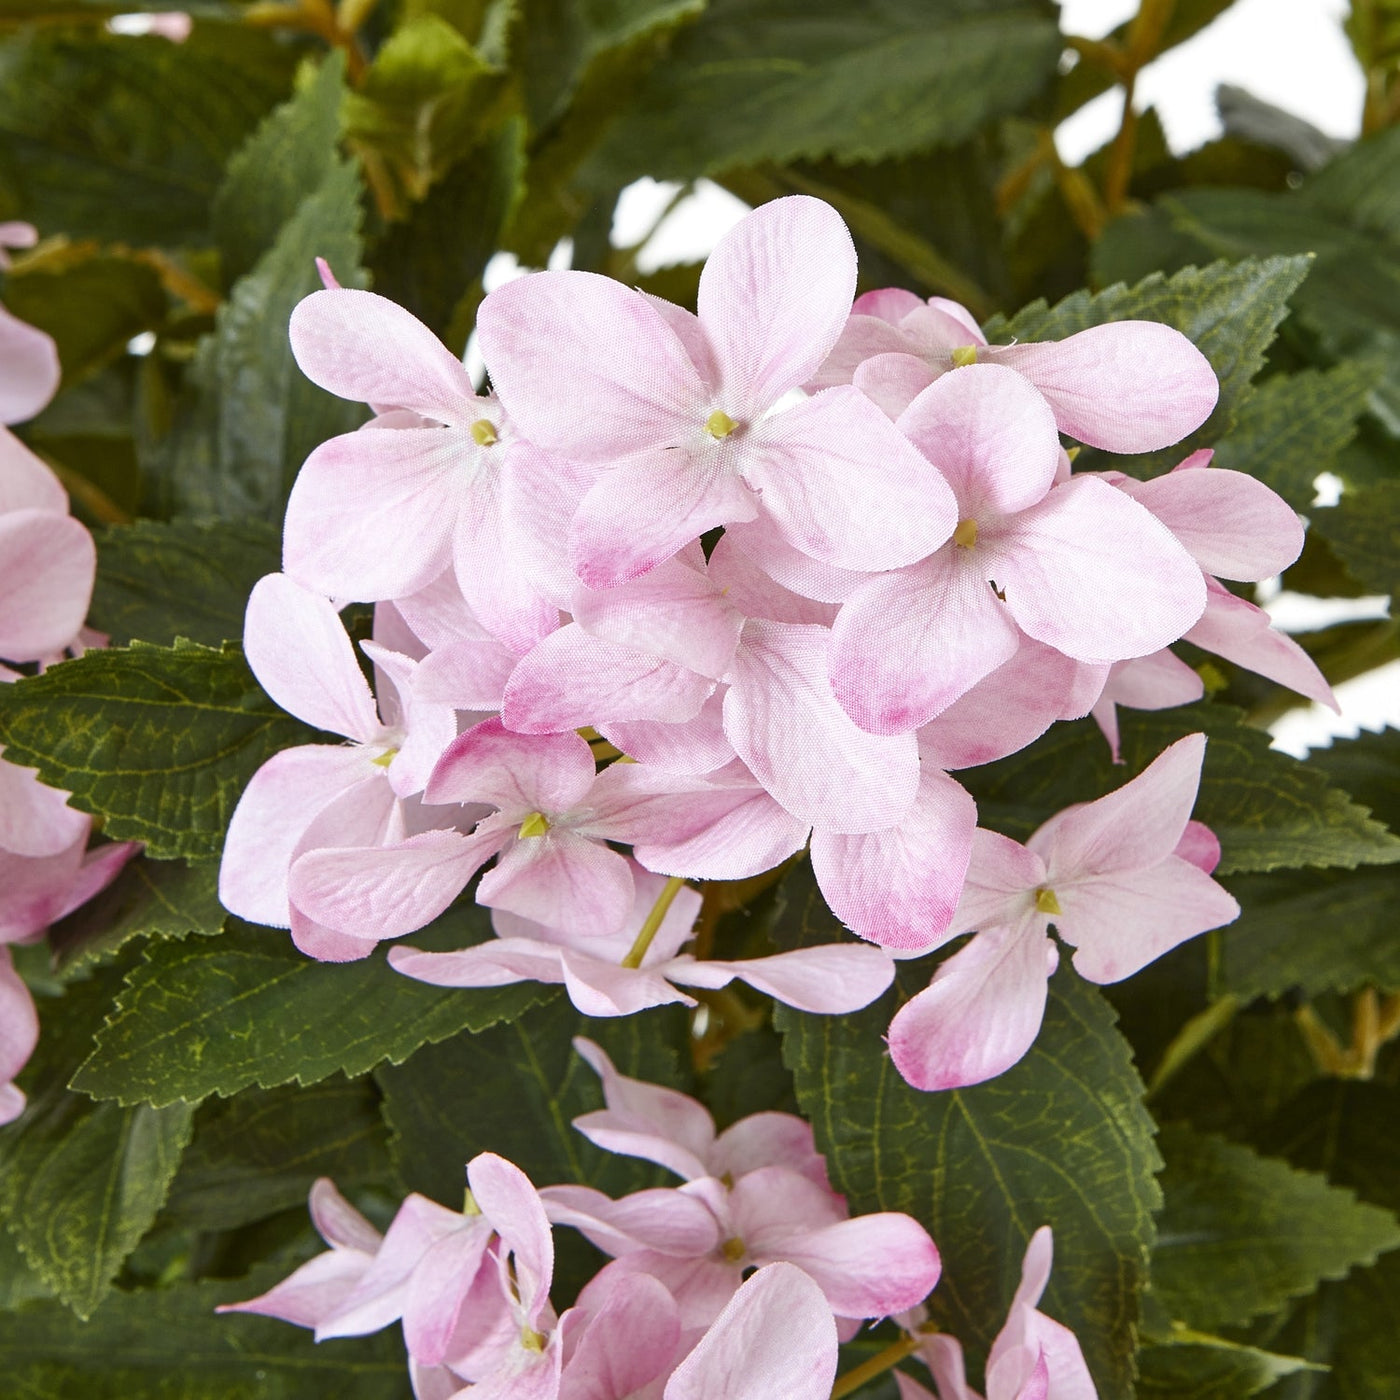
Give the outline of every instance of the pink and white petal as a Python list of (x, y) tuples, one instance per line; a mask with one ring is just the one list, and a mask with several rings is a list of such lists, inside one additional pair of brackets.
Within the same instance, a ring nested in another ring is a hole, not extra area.
[(494, 1267), (484, 1257), (492, 1236), (491, 1226), (482, 1221), (476, 1229), (470, 1222), (431, 1244), (418, 1262), (408, 1282), (403, 1310), (404, 1343), (415, 1361), (432, 1367), (448, 1361), (460, 1318), (473, 1285), (484, 1266), (494, 1274)]
[(764, 1266), (740, 1287), (697, 1346), (674, 1371), (664, 1391), (664, 1400), (806, 1400), (827, 1400), (837, 1367), (837, 1334), (832, 1312), (820, 1288), (798, 1267), (780, 1262)]
[(715, 688), (715, 682), (707, 676), (650, 652), (595, 636), (575, 622), (567, 624), (541, 642), (515, 666), (502, 694), (502, 720), (511, 730), (524, 734), (558, 734), (585, 726), (643, 721), (674, 724), (693, 720)]
[(943, 376), (917, 396), (898, 420), (897, 427), (943, 475), (957, 498), (959, 518), (985, 521), (985, 517), (1010, 515), (1036, 505), (1053, 486), (1061, 452), (1054, 419), (1042, 396), (1017, 373), (993, 364), (977, 364)]
[(1207, 420), (1218, 399), (1219, 385), (1209, 361), (1186, 337), (1166, 325), (1144, 321), (1122, 321), (1093, 327), (1060, 341), (991, 348), (996, 360), (1026, 376), (1050, 403), (1060, 430), (1082, 442), (1116, 453), (1155, 451), (1179, 441)]
[(247, 1313), (271, 1317), (309, 1328), (318, 1328), (322, 1320), (335, 1314), (353, 1292), (371, 1262), (371, 1257), (358, 1251), (335, 1249), (316, 1256), (263, 1295), (243, 1302), (220, 1305), (214, 1309), (219, 1313)]
[(477, 902), (490, 908), (501, 908), (551, 928), (566, 927), (583, 938), (612, 934), (624, 924), (632, 908), (634, 888), (630, 866), (622, 855), (571, 830), (555, 827), (538, 836), (518, 838), (504, 847), (495, 866), (482, 877), (477, 890)]
[(10, 1082), (25, 1066), (38, 1043), (39, 1023), (36, 1007), (27, 986), (14, 969), (9, 948), (0, 944), (0, 1082)]
[(755, 521), (727, 529), (711, 552), (708, 568), (710, 579), (721, 589), (727, 603), (746, 618), (780, 622), (831, 625), (838, 610), (831, 601), (819, 601), (814, 594), (796, 592), (767, 569), (768, 563), (777, 563), (783, 572), (790, 566), (799, 570), (803, 587), (820, 579), (823, 591), (840, 583), (842, 597), (869, 575), (816, 564), (780, 538), (772, 521), (762, 517)]
[(69, 508), (68, 496), (53, 471), (22, 442), (4, 427), (0, 425), (0, 514), (28, 507), (67, 515)]
[(1027, 1347), (1006, 1352), (995, 1367), (989, 1365), (987, 1369), (987, 1383), (988, 1396), (1001, 1400), (1048, 1400), (1050, 1381), (1048, 1362), (1043, 1352)]
[(977, 559), (956, 546), (946, 546), (918, 565), (869, 578), (848, 597), (832, 627), (830, 672), (832, 687), (844, 711), (864, 730), (873, 734), (907, 734), (934, 719), (1016, 654), (1021, 636), (1009, 612), (977, 569)]
[(373, 697), (356, 660), (353, 647), (333, 603), (284, 574), (270, 574), (259, 580), (249, 597), (245, 616), (244, 647), (246, 658), (263, 689), (280, 707), (315, 727), (365, 743), (382, 732)]
[(588, 1319), (576, 1346), (568, 1354), (562, 1378), (570, 1400), (607, 1400), (635, 1396), (643, 1400), (643, 1388), (654, 1382), (658, 1388), (674, 1361), (681, 1338), (681, 1327), (677, 1305), (661, 1281), (639, 1274), (620, 1280)]
[(289, 901), (316, 923), (358, 939), (377, 941), (400, 936), (426, 926), (449, 906), (496, 847), (494, 835), (466, 837), (452, 831), (428, 831), (391, 846), (311, 849), (294, 860), (288, 880)]
[(1200, 620), (1185, 634), (1186, 640), (1341, 713), (1340, 707), (1330, 685), (1310, 656), (1290, 637), (1272, 627), (1268, 612), (1234, 595), (1213, 580), (1208, 580), (1207, 606)]
[(91, 826), (91, 817), (68, 806), (68, 793), (48, 786), (40, 781), (36, 770), (0, 760), (0, 849), (20, 856), (41, 857), (59, 854), (86, 836)]
[(1131, 708), (1146, 710), (1158, 710), (1192, 702), (1201, 698), (1204, 693), (1204, 686), (1200, 675), (1167, 648), (1144, 657), (1114, 663), (1101, 696)]
[(817, 1150), (811, 1125), (792, 1114), (765, 1110), (740, 1119), (720, 1134), (710, 1155), (712, 1173), (722, 1178), (727, 1172), (734, 1179), (764, 1167), (777, 1166), (796, 1172), (824, 1189), (830, 1189), (824, 1158)]
[(414, 315), (388, 298), (354, 288), (317, 291), (303, 299), (292, 313), (289, 328), (291, 346), (300, 368), (313, 382), (344, 399), (411, 410), (447, 424), (468, 425), (482, 415), (472, 382), (462, 362)]
[(361, 938), (326, 927), (303, 913), (292, 905), (290, 931), (294, 946), (307, 957), (326, 963), (344, 963), (360, 961), (372, 955), (378, 946), (374, 939)]
[(875, 355), (863, 361), (856, 369), (851, 382), (892, 421), (898, 420), (914, 400), (939, 377), (920, 356), (905, 352), (889, 352)]
[(591, 788), (596, 772), (592, 752), (586, 741), (573, 732), (530, 736), (510, 732), (499, 719), (488, 719), (461, 735), (448, 749), (428, 785), (426, 796), (429, 803), (488, 803), (518, 821), (533, 811), (548, 814), (566, 811), (578, 804)]
[(1171, 854), (1164, 861), (1146, 870), (1111, 871), (1088, 879), (1054, 886), (1062, 912), (1053, 919), (1060, 936), (1077, 949), (1073, 959), (1076, 970), (1087, 979), (1104, 985), (1120, 981), (1192, 937), (1232, 922), (1240, 914), (1237, 901), (1197, 865)]
[(901, 324), (907, 329), (918, 334), (925, 345), (931, 348), (935, 345), (957, 348), (964, 346), (986, 347), (987, 341), (975, 317), (962, 305), (948, 298), (932, 296), (923, 307), (914, 308), (901, 319)]
[(693, 719), (679, 723), (647, 721), (602, 721), (595, 727), (620, 750), (640, 763), (678, 773), (710, 773), (735, 760), (735, 753), (723, 730), (723, 701), (727, 688), (722, 686), (713, 692)]
[(569, 948), (563, 948), (560, 955), (566, 990), (574, 1007), (589, 1017), (610, 1017), (631, 1015), (654, 1006), (676, 1003), (691, 1006), (696, 1004), (693, 999), (678, 991), (667, 978), (668, 964), (638, 968), (626, 968)]
[(1205, 605), (1205, 584), (1197, 564), (1163, 525), (1137, 503), (1092, 477), (1081, 477), (1054, 488), (1042, 502), (1001, 525), (987, 547), (988, 570), (1005, 593), (1007, 606), (1023, 631), (1080, 661), (1113, 661), (1154, 653), (1182, 636), (1200, 617)]
[[(967, 1384), (962, 1347), (958, 1340), (945, 1333), (936, 1333), (923, 1339), (917, 1355), (924, 1361), (934, 1378), (940, 1400), (982, 1400)], [(917, 1395), (917, 1391), (908, 1391), (901, 1385), (900, 1400), (908, 1400)]]
[(786, 1005), (817, 1014), (845, 1014), (869, 1005), (889, 987), (895, 972), (893, 961), (878, 948), (852, 944), (829, 944), (759, 958), (725, 962), (679, 957), (657, 967), (671, 980), (683, 985), (719, 989), (736, 978)]
[(1059, 883), (1112, 872), (1149, 869), (1171, 854), (1180, 840), (1197, 796), (1207, 740), (1203, 734), (1192, 734), (1172, 743), (1140, 775), (1098, 800), (1066, 808), (1044, 823), (1026, 843), (1046, 863), (1047, 881), (1058, 888)]
[(952, 925), (953, 930), (960, 933), (988, 927), (1016, 923), (1031, 907), (1030, 895), (1046, 878), (1045, 866), (1039, 856), (1019, 843), (997, 832), (979, 828), (974, 834), (967, 878)]
[(645, 296), (601, 275), (578, 271), (540, 272), (497, 287), (484, 301), (476, 318), (480, 345), (494, 385), (525, 438), (546, 450), (582, 461), (608, 462), (677, 441), (678, 434), (701, 430), (707, 416), (709, 394), (680, 338)]
[(746, 625), (724, 702), (724, 727), (727, 738), (758, 780), (789, 813), (803, 822), (846, 833), (879, 830), (900, 822), (914, 804), (919, 780), (917, 745), (913, 735), (875, 736), (857, 727), (839, 706), (827, 676), (830, 633), (822, 627), (752, 621)]
[(416, 980), (439, 986), (466, 987), (496, 987), (526, 981), (560, 985), (564, 979), (559, 948), (553, 944), (521, 937), (502, 937), (456, 951), (436, 953), (400, 946), (389, 949), (388, 962), (395, 970)]
[[(898, 1400), (939, 1400), (938, 1396), (902, 1372), (897, 1370), (893, 1373), (897, 1389)], [(955, 1397), (957, 1392), (952, 1392)]]
[[(436, 578), (415, 593), (393, 600), (393, 606), (425, 649), (430, 652), (460, 640), (490, 641), (489, 634), (472, 613), (461, 593), (453, 568), (448, 564)], [(395, 648), (412, 655), (407, 647)]]
[(895, 569), (924, 558), (950, 537), (958, 519), (956, 503), (946, 482), (869, 399), (852, 386), (829, 389), (753, 426), (735, 449), (735, 467), (762, 498), (762, 508), (788, 543), (817, 561), (852, 570)]
[(56, 922), (76, 910), (114, 881), (128, 862), (143, 850), (141, 843), (131, 842), (112, 842), (93, 847), (85, 853), (77, 874), (67, 888), (52, 915), (52, 921)]
[(56, 343), (47, 333), (19, 319), (0, 305), (0, 362), (4, 367), (4, 374), (0, 378), (0, 424), (21, 423), (36, 416), (56, 394), (62, 376)]
[(716, 821), (725, 817), (734, 807), (734, 792), (728, 785), (698, 777), (676, 774), (635, 763), (612, 765), (598, 775), (585, 803), (577, 815), (572, 829), (593, 838), (633, 845), (639, 842), (672, 843), (686, 841), (703, 833)]
[(867, 310), (866, 297), (881, 295), (873, 292), (857, 299), (836, 343), (827, 358), (805, 387), (812, 392), (828, 387), (851, 384), (859, 367), (872, 358), (889, 353), (913, 353), (914, 347), (911, 338), (898, 329), (896, 316), (882, 314), (885, 308)]
[(856, 252), (849, 232), (835, 208), (810, 196), (792, 195), (768, 202), (751, 212), (720, 239), (701, 272), (697, 303), (699, 319), (721, 376), (715, 387), (719, 404), (741, 422), (755, 418), (787, 392), (812, 378), (836, 344), (850, 313), (856, 285)]
[(540, 1195), (552, 1224), (574, 1228), (613, 1258), (643, 1248), (684, 1259), (705, 1255), (720, 1244), (719, 1226), (715, 1214), (700, 1200), (673, 1188), (659, 1188), (634, 1192), (615, 1201), (601, 1192), (584, 1186), (560, 1185), (541, 1189)]
[(888, 1044), (893, 1062), (906, 1081), (919, 1090), (930, 1091), (962, 1087), (992, 1079), (1018, 1062), (1032, 1046), (1043, 1019), (1048, 978), (1058, 960), (1054, 944), (1032, 924), (986, 929), (938, 967), (929, 986), (898, 1010), (889, 1027)]
[(249, 922), (284, 928), (290, 925), (287, 882), (294, 851), (314, 818), (335, 799), (358, 784), (368, 782), (377, 788), (382, 785), (366, 753), (359, 748), (312, 744), (283, 750), (261, 765), (245, 789), (233, 814), (225, 841), (219, 875), (219, 897), (226, 909)]
[(52, 511), (24, 508), (0, 516), (0, 657), (15, 663), (42, 660), (63, 650), (78, 637), (88, 610), (96, 571), (96, 551), (90, 534), (79, 521)]
[(1189, 862), (1207, 874), (1211, 874), (1218, 866), (1221, 856), (1221, 847), (1218, 839), (1210, 828), (1198, 821), (1192, 820), (1187, 822), (1184, 832), (1174, 851), (1174, 855)]
[(372, 601), (407, 597), (430, 585), (451, 562), (452, 530), (466, 485), (464, 456), (477, 450), (469, 435), (455, 429), (425, 428), (385, 432), (344, 434), (319, 444), (303, 465), (289, 496), (284, 526), (283, 570), (308, 587), (338, 599)]
[(508, 1249), (513, 1257), (518, 1293), (527, 1324), (535, 1327), (548, 1303), (554, 1260), (552, 1232), (543, 1204), (528, 1177), (517, 1166), (495, 1154), (484, 1151), (467, 1163), (467, 1180), (478, 1207), (500, 1236), (503, 1249)]
[(897, 326), (908, 314), (925, 306), (926, 302), (915, 293), (906, 289), (893, 287), (876, 289), (860, 294), (853, 303), (853, 313), (877, 318)]
[(1127, 478), (1116, 484), (1156, 516), (1176, 536), (1206, 573), (1223, 578), (1255, 582), (1274, 576), (1294, 562), (1302, 550), (1304, 532), (1302, 522), (1287, 502), (1261, 481), (1245, 473), (1221, 469), (1204, 470), (1184, 464), (1166, 475), (1142, 482)]
[(415, 683), (421, 664), (372, 642), (364, 642), (361, 647), (374, 663), (382, 710), (387, 696), (396, 693), (404, 698), (400, 707), (403, 738), (386, 766), (390, 785), (398, 796), (407, 798), (423, 791), (440, 758), (457, 735), (457, 715), (450, 705), (424, 701)]
[(507, 444), (508, 457), (501, 478), (501, 495), (507, 537), (523, 571), (540, 593), (559, 609), (566, 609), (577, 579), (559, 542), (568, 538), (569, 526), (584, 496), (607, 468), (595, 463), (586, 464), (548, 453), (521, 439)]
[(601, 476), (583, 498), (569, 526), (569, 561), (576, 575), (590, 588), (607, 589), (634, 579), (667, 560), (713, 527), (755, 519), (759, 509), (752, 489), (729, 469), (718, 447), (665, 447), (627, 458)]
[(412, 682), (417, 696), (426, 703), (446, 705), (469, 712), (489, 714), (501, 710), (506, 685), (520, 658), (493, 639), (459, 639), (430, 652), (419, 665)]
[(383, 1238), (379, 1231), (341, 1195), (331, 1179), (323, 1177), (314, 1182), (309, 1194), (308, 1207), (314, 1225), (324, 1241), (333, 1248), (358, 1251), (371, 1255), (376, 1252)]
[(915, 806), (897, 826), (864, 835), (842, 835), (818, 829), (812, 835), (812, 867), (831, 911), (859, 936), (886, 948), (930, 951), (947, 939), (965, 882), (977, 820), (976, 803), (959, 784), (934, 766), (924, 765)]

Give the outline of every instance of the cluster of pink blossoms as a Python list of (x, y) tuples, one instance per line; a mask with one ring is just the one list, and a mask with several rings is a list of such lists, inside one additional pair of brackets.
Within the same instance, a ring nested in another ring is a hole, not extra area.
[[(31, 419), (50, 401), (59, 386), (60, 366), (54, 340), (0, 308), (0, 684), (18, 680), (17, 664), (47, 665), (101, 640), (83, 629), (94, 582), (97, 556), (87, 528), (70, 516), (67, 495), (49, 468), (5, 426)], [(32, 997), (13, 966), (9, 945), (38, 941), (49, 926), (109, 884), (136, 848), (128, 844), (109, 844), (87, 851), (92, 818), (67, 806), (68, 794), (43, 785), (34, 771), (0, 760), (0, 1124), (11, 1122), (24, 1109), (25, 1097), (11, 1082), (33, 1052), (40, 1028)], [(0, 266), (5, 266), (5, 249), (33, 246), (36, 231), (26, 224), (1, 223)]]
[[(285, 516), (284, 573), (261, 580), (248, 605), (245, 651), (266, 691), (294, 715), (347, 740), (286, 750), (257, 772), (232, 819), (220, 890), (234, 914), (285, 928), (309, 956), (343, 962), (428, 924), (469, 886), (492, 912), (497, 939), (452, 953), (393, 948), (389, 962), (406, 975), (450, 987), (553, 981), (591, 1016), (626, 1014), (738, 978), (802, 1010), (841, 1014), (868, 1004), (890, 984), (894, 963), (978, 931), (891, 1027), (891, 1048), (905, 1077), (925, 1089), (977, 1081), (1014, 1064), (1038, 1028), (1058, 931), (1085, 977), (1112, 982), (1238, 911), (1211, 876), (1213, 837), (1189, 819), (1205, 749), (1201, 735), (1182, 741), (1112, 797), (1054, 818), (1023, 848), (978, 828), (975, 802), (950, 773), (1015, 753), (1060, 720), (1094, 714), (1117, 753), (1116, 706), (1163, 707), (1199, 697), (1201, 679), (1167, 648), (1182, 637), (1322, 700), (1331, 694), (1306, 654), (1218, 581), (1266, 579), (1298, 556), (1302, 524), (1272, 490), (1197, 453), (1153, 481), (1073, 470), (1060, 435), (1119, 454), (1164, 448), (1201, 425), (1218, 395), (1210, 364), (1179, 332), (1147, 322), (1103, 324), (1056, 343), (990, 347), (963, 307), (894, 290), (855, 296), (856, 255), (840, 216), (819, 200), (792, 196), (758, 208), (718, 244), (701, 277), (697, 315), (593, 273), (543, 271), (503, 286), (481, 305), (478, 333), (495, 392), (478, 396), (461, 362), (409, 313), (378, 295), (326, 285), (293, 313), (291, 344), (311, 380), (376, 412), (364, 429), (323, 443), (301, 468)], [(685, 952), (699, 900), (681, 881), (745, 879), (806, 849), (830, 909), (860, 939), (741, 962), (700, 961)], [(351, 601), (374, 603), (372, 693), (336, 610)]]
[[(957, 1340), (926, 1327), (922, 1303), (939, 1279), (941, 1264), (934, 1242), (914, 1219), (896, 1212), (850, 1217), (845, 1199), (833, 1190), (808, 1124), (781, 1112), (756, 1113), (718, 1134), (706, 1108), (682, 1093), (622, 1076), (598, 1046), (580, 1039), (575, 1046), (602, 1079), (606, 1108), (574, 1120), (576, 1129), (607, 1151), (658, 1162), (684, 1180), (681, 1186), (640, 1191), (616, 1200), (581, 1185), (535, 1188), (517, 1167), (487, 1152), (468, 1163), (466, 1206), (459, 1214), (417, 1194), (406, 1198), (383, 1236), (323, 1179), (311, 1191), (312, 1218), (329, 1248), (261, 1297), (223, 1309), (274, 1316), (315, 1330), (317, 1340), (366, 1334), (400, 1322), (417, 1400), (829, 1400), (840, 1341), (852, 1338), (863, 1323), (894, 1316), (915, 1340), (943, 1400), (970, 1400)], [(1043, 1227), (1031, 1239), (1021, 1285), (988, 1362), (988, 1400), (1092, 1400), (1095, 1392), (1074, 1334), (1035, 1309), (1050, 1270), (1051, 1232)], [(574, 1227), (610, 1258), (561, 1317), (550, 1306), (554, 1225)], [(901, 1376), (905, 1397), (929, 1395), (916, 1381)]]

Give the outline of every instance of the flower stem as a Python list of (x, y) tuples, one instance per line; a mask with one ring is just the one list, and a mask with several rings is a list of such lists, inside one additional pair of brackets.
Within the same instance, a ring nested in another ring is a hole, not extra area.
[(667, 912), (684, 882), (682, 877), (670, 877), (648, 914), (631, 947), (620, 965), (626, 968), (637, 968), (641, 966), (644, 958)]
[(831, 1394), (831, 1400), (839, 1400), (854, 1393), (870, 1380), (884, 1373), (916, 1352), (921, 1344), (921, 1338), (914, 1335), (905, 1335), (868, 1360), (839, 1378), (834, 1384)]

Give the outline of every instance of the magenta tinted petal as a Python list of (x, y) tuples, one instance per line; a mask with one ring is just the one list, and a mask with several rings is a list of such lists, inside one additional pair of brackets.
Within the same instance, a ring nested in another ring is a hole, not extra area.
[(96, 554), (91, 535), (79, 521), (50, 511), (25, 508), (0, 515), (0, 657), (15, 663), (42, 660), (60, 652), (76, 639), (86, 617), (96, 571)]
[(478, 724), (454, 741), (439, 764), (426, 790), (429, 803), (488, 803), (518, 821), (535, 810), (545, 814), (567, 811), (581, 801), (593, 783), (595, 769), (592, 753), (586, 741), (573, 732), (533, 736), (512, 733), (496, 718)]
[(542, 1203), (530, 1180), (517, 1166), (489, 1151), (473, 1158), (467, 1165), (468, 1184), (481, 1211), (500, 1236), (502, 1245), (513, 1254), (518, 1291), (527, 1322), (535, 1327), (547, 1303), (553, 1272), (554, 1252), (551, 1229)]
[(705, 1203), (671, 1187), (635, 1192), (615, 1201), (601, 1192), (584, 1186), (564, 1185), (545, 1188), (539, 1193), (552, 1223), (574, 1227), (613, 1258), (643, 1248), (683, 1258), (703, 1256), (720, 1244), (718, 1221)]
[(569, 1355), (562, 1378), (570, 1400), (612, 1400), (640, 1394), (645, 1386), (669, 1370), (682, 1335), (677, 1305), (663, 1284), (645, 1275), (637, 1275), (620, 1280), (588, 1319), (576, 1346)]
[(482, 877), (476, 894), (479, 904), (504, 909), (549, 927), (567, 926), (581, 936), (606, 935), (621, 927), (633, 907), (632, 873), (624, 857), (603, 845), (566, 829), (553, 828), (540, 836), (513, 838), (502, 850), (495, 866)]
[(680, 773), (710, 773), (735, 760), (735, 753), (723, 731), (723, 699), (727, 687), (720, 687), (713, 692), (693, 719), (678, 724), (652, 721), (602, 722), (597, 726), (600, 732), (621, 751), (641, 763)]
[(1031, 907), (1030, 894), (1045, 880), (1045, 866), (1037, 854), (1002, 834), (980, 828), (974, 834), (966, 883), (952, 925), (954, 931), (961, 932), (1018, 922)]

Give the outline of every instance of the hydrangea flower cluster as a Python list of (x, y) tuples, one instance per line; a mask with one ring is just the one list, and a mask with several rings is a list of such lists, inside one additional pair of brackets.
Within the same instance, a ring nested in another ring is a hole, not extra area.
[[(36, 416), (56, 393), (61, 377), (57, 349), (51, 337), (0, 308), (0, 684), (16, 681), (21, 673), (13, 667), (32, 663), (42, 667), (102, 641), (83, 627), (95, 580), (96, 554), (90, 532), (69, 514), (68, 496), (52, 471), (7, 427)], [(67, 806), (67, 793), (45, 786), (34, 771), (0, 759), (0, 1125), (12, 1121), (24, 1110), (25, 1095), (11, 1082), (35, 1049), (40, 1028), (32, 997), (13, 965), (9, 945), (37, 942), (51, 925), (110, 883), (137, 848), (128, 843), (111, 843), (87, 850), (93, 819)], [(0, 222), (0, 266), (7, 266), (5, 249), (33, 246), (37, 235), (30, 225)]]
[[(604, 1150), (658, 1162), (683, 1179), (681, 1186), (643, 1190), (616, 1200), (585, 1186), (557, 1185), (538, 1190), (517, 1167), (488, 1151), (468, 1162), (466, 1207), (458, 1213), (417, 1194), (404, 1200), (383, 1236), (323, 1178), (311, 1189), (311, 1215), (328, 1248), (263, 1296), (222, 1309), (268, 1315), (314, 1329), (317, 1340), (370, 1333), (400, 1322), (418, 1399), (531, 1400), (828, 1400), (839, 1346), (866, 1322), (894, 1316), (919, 1347), (944, 1400), (968, 1400), (958, 1342), (927, 1327), (922, 1304), (941, 1274), (939, 1253), (924, 1228), (903, 1213), (850, 1216), (845, 1200), (832, 1189), (808, 1124), (784, 1112), (755, 1113), (718, 1134), (706, 1108), (683, 1093), (621, 1075), (598, 1045), (579, 1039), (575, 1047), (601, 1078), (606, 1107), (573, 1120), (575, 1128)], [(1095, 1394), (1078, 1343), (1070, 1331), (1034, 1309), (1050, 1271), (1051, 1233), (1044, 1227), (1030, 1241), (1023, 1282), (988, 1366), (992, 1400), (1082, 1400)], [(554, 1226), (574, 1227), (610, 1258), (561, 1317), (550, 1305)], [(906, 1396), (929, 1394), (905, 1375)]]
[[(397, 971), (439, 985), (477, 988), (530, 979), (561, 984), (588, 1015), (623, 1015), (738, 979), (806, 1012), (849, 1013), (880, 996), (905, 958), (978, 930), (891, 1025), (891, 1053), (910, 1083), (929, 1088), (976, 1082), (1011, 1065), (1033, 1041), (1055, 952), (1047, 926), (1077, 947), (1076, 969), (1109, 983), (1239, 911), (1212, 878), (1214, 838), (1190, 818), (1205, 748), (1193, 735), (1112, 796), (1054, 818), (1023, 847), (978, 827), (976, 805), (952, 773), (1017, 752), (1059, 720), (1094, 714), (1117, 754), (1116, 706), (1170, 706), (1200, 695), (1201, 679), (1168, 649), (1183, 637), (1323, 700), (1331, 693), (1305, 654), (1219, 581), (1267, 578), (1298, 556), (1302, 523), (1272, 490), (1197, 453), (1154, 481), (1076, 470), (1061, 435), (1120, 454), (1165, 448), (1202, 425), (1218, 395), (1212, 368), (1184, 336), (1163, 325), (1122, 321), (1042, 345), (991, 346), (961, 306), (892, 289), (854, 298), (857, 262), (848, 231), (826, 203), (797, 195), (759, 207), (719, 243), (701, 276), (697, 315), (589, 272), (540, 272), (498, 288), (481, 306), (477, 329), (495, 392), (479, 395), (461, 363), (414, 317), (385, 298), (328, 284), (297, 307), (290, 331), (299, 365), (317, 384), (375, 410), (364, 429), (324, 442), (303, 465), (286, 510), (283, 573), (260, 581), (248, 605), (245, 651), (267, 693), (306, 722), (348, 741), (285, 750), (256, 773), (232, 820), (221, 873), (222, 900), (241, 918), (285, 928), (310, 957), (345, 962), (428, 924), (470, 886), (492, 914), (496, 940), (453, 952), (390, 951)], [(827, 904), (859, 940), (731, 963), (684, 952), (700, 903), (689, 882), (759, 876), (806, 849)], [(373, 602), (372, 692), (336, 609)]]

